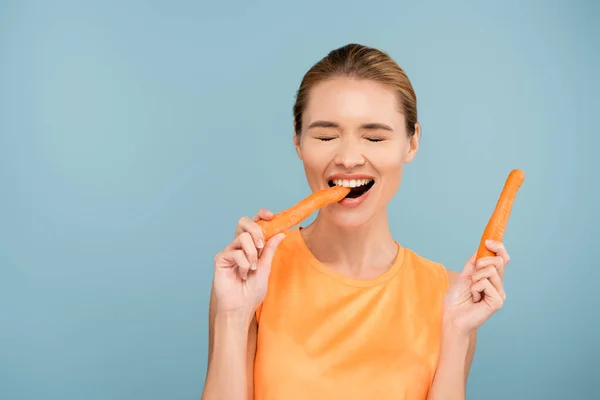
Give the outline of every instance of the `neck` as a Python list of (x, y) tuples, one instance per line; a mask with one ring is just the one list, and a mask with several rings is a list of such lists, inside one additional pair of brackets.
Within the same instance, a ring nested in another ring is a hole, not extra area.
[(349, 229), (333, 224), (325, 215), (319, 214), (314, 222), (301, 231), (307, 245), (315, 257), (324, 264), (342, 274), (349, 276), (368, 279), (378, 275), (390, 268), (397, 255), (398, 247), (391, 234), (388, 222), (387, 210), (383, 210), (366, 223), (358, 227)]

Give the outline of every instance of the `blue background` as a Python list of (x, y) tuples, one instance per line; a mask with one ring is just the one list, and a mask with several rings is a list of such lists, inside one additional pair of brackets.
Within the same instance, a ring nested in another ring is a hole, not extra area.
[(54, 2), (4, 1), (0, 4), (0, 399), (198, 399), (203, 388), (207, 349), (207, 313), (213, 257), (232, 237), (237, 219), (266, 207), (278, 212), (308, 194), (302, 167), (293, 150), (291, 109), (302, 74), (329, 50), (353, 41), (385, 49), (405, 68), (416, 89), (423, 132), (419, 155), (405, 170), (402, 188), (392, 203), (390, 214), (395, 237), (405, 246), (458, 271), (476, 246), (509, 169), (522, 168), (527, 176), (514, 207), (505, 240), (513, 259), (506, 276), (507, 304), (482, 329), (468, 387), (468, 399), (600, 399), (597, 368), (600, 355), (597, 246), (599, 237), (598, 136), (600, 50), (599, 3), (591, 1), (467, 2), (333, 1), (216, 3), (139, 1)]

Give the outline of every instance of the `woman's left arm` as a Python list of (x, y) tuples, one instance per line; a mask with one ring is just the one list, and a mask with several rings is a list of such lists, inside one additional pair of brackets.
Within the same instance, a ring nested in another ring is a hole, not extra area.
[(488, 241), (485, 246), (496, 255), (476, 259), (476, 254), (472, 255), (466, 263), (460, 275), (452, 270), (447, 270), (450, 286), (444, 298), (439, 363), (428, 396), (428, 400), (464, 400), (466, 396), (466, 384), (474, 355), (478, 328), (503, 306), (506, 296), (503, 285), (504, 270), (510, 259), (503, 243)]
[[(428, 400), (436, 400), (440, 399), (449, 400), (457, 399), (464, 400), (466, 397), (466, 385), (475, 350), (477, 333), (476, 329), (470, 334), (464, 334), (448, 319), (444, 319), (442, 323), (442, 331), (440, 352), (440, 356), (436, 373), (428, 396)], [(455, 283), (459, 275), (455, 271), (449, 270), (448, 274), (451, 286)]]

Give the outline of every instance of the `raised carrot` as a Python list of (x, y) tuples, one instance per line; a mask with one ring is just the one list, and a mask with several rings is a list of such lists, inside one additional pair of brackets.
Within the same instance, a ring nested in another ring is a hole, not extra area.
[(341, 201), (350, 191), (350, 188), (341, 186), (334, 186), (332, 187), (316, 191), (296, 204), (276, 214), (269, 220), (261, 220), (257, 222), (263, 232), (265, 242), (277, 234), (294, 226), (310, 216), (315, 211), (327, 205)]
[(491, 240), (501, 242), (511, 213), (512, 207), (518, 191), (524, 180), (524, 172), (518, 169), (514, 169), (509, 174), (499, 197), (494, 211), (489, 220), (481, 238), (476, 257), (476, 259), (488, 256), (494, 256), (496, 255), (485, 247), (485, 240)]

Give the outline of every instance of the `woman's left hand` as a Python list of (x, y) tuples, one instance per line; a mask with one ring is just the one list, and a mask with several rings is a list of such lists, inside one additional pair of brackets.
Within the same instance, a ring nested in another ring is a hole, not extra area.
[(503, 244), (498, 242), (488, 241), (485, 246), (497, 256), (483, 257), (476, 261), (476, 253), (469, 258), (454, 284), (449, 289), (444, 300), (444, 321), (468, 335), (478, 328), (491, 316), (503, 306), (506, 296), (503, 285), (504, 270), (510, 258)]

